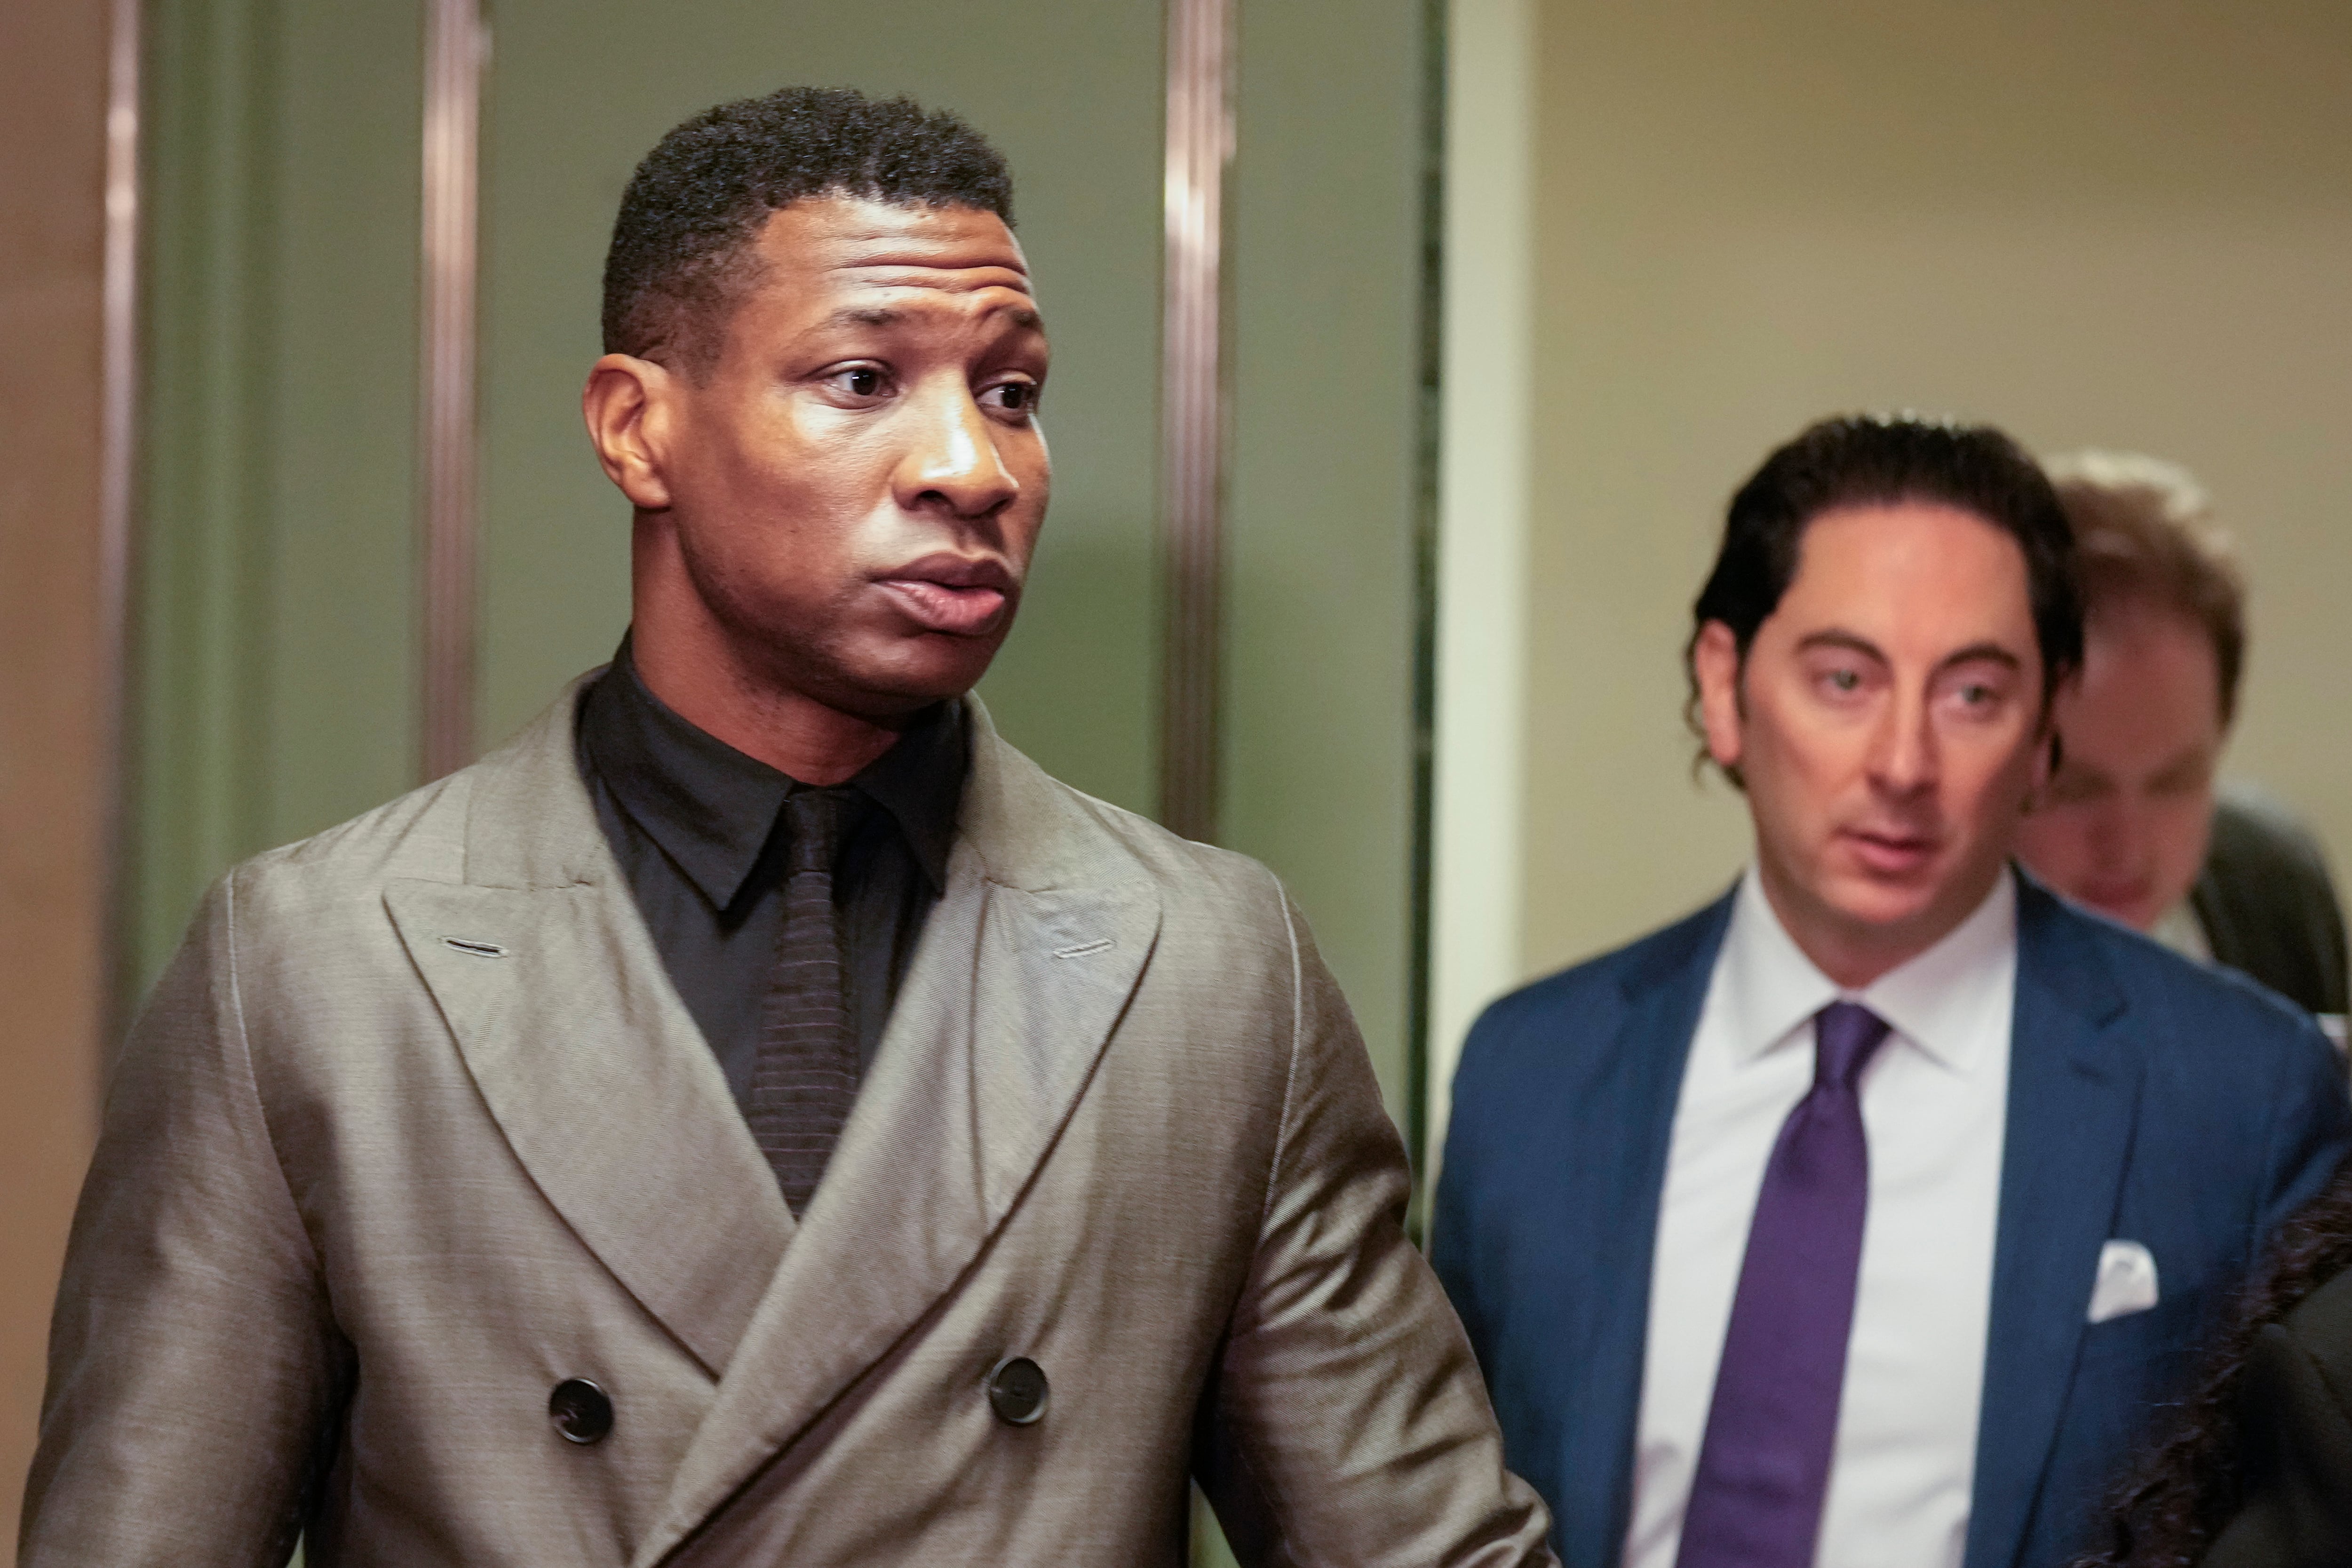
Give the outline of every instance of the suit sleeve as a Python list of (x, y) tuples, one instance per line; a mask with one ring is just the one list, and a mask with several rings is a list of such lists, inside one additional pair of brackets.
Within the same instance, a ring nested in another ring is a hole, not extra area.
[(52, 1327), (47, 1391), (19, 1535), (20, 1568), (278, 1565), (290, 1554), (332, 1425), (338, 1351), (317, 1259), (272, 1147), (251, 1068), (239, 997), (235, 879), (215, 887), (116, 1064), (97, 1150), (76, 1213)]
[(1552, 1564), (1545, 1509), (1530, 1489), (1506, 1470), (1494, 1416), (1459, 1322), (1402, 1226), (1410, 1184), (1402, 1143), (1388, 1119), (1352, 1016), (1287, 903), (1292, 956), (1289, 1083), (1255, 1254), (1202, 1415), (1197, 1473), (1243, 1563), (1514, 1568)]
[(1456, 1068), (1443, 1159), (1438, 1172), (1427, 1239), (1430, 1262), (1463, 1324), (1481, 1368), (1494, 1365), (1493, 1327), (1478, 1289), (1479, 1273), (1470, 1243), (1477, 1229), (1472, 1219), (1472, 1194), (1478, 1185), (1478, 1152), (1473, 1134), (1483, 1120), (1475, 1103), (1480, 1040), (1495, 1026), (1496, 1012), (1490, 1008), (1473, 1024)]
[(2352, 1148), (2352, 1098), (2348, 1100), (2339, 1058), (2313, 1025), (2299, 1016), (2295, 1048), (2284, 1052), (2277, 1092), (2271, 1097), (2273, 1110), (2262, 1205), (2256, 1217), (2256, 1253), (2258, 1257), (2280, 1226), (2322, 1189)]

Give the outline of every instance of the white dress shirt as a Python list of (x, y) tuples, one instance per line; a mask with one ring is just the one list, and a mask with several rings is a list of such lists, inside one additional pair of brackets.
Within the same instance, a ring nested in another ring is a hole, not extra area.
[(1999, 1205), (2016, 966), (2016, 899), (2012, 875), (2005, 872), (1979, 908), (1937, 945), (1856, 993), (1841, 990), (1807, 958), (1777, 919), (1752, 868), (1743, 879), (1695, 1035), (1675, 1117), (1657, 1229), (1625, 1568), (1673, 1568), (1750, 1224), (1770, 1152), (1786, 1116), (1812, 1086), (1814, 1015), (1840, 998), (1862, 1003), (1891, 1026), (1891, 1035), (1868, 1063), (1858, 1086), (1869, 1153), (1868, 1206), (1844, 1385), (1816, 1568), (1958, 1568), (1969, 1523)]
[(2213, 963), (2210, 940), (2191, 903), (2184, 900), (2165, 911), (2148, 935), (2169, 949), (2201, 963)]

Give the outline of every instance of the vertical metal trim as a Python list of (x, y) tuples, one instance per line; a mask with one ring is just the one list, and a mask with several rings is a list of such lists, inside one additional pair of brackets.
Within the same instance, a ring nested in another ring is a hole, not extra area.
[(1444, 384), (1448, 0), (1422, 0), (1421, 17), (1420, 277), (1418, 300), (1413, 529), (1412, 730), (1405, 1131), (1414, 1178), (1412, 1231), (1417, 1241), (1424, 1235), (1431, 1194), (1428, 1184), (1430, 1017), (1433, 984), (1435, 734)]
[(130, 797), (129, 773), (130, 635), (128, 603), (132, 568), (139, 403), (139, 277), (141, 208), (142, 0), (112, 0), (110, 9), (102, 239), (100, 457), (97, 594), (101, 813), (104, 837), (100, 942), (101, 1049), (111, 1051), (131, 1005), (128, 948)]
[(1160, 814), (1163, 824), (1188, 837), (1209, 841), (1216, 833), (1220, 758), (1219, 705), (1225, 405), (1222, 346), (1222, 236), (1225, 176), (1234, 151), (1233, 0), (1168, 0), (1166, 139), (1165, 142), (1160, 562), (1164, 624), (1160, 738)]
[(478, 459), (477, 362), (479, 129), (487, 32), (478, 0), (427, 0), (422, 151), (420, 427), (419, 431), (422, 638), (420, 761), (423, 778), (435, 779), (472, 761), (474, 750)]

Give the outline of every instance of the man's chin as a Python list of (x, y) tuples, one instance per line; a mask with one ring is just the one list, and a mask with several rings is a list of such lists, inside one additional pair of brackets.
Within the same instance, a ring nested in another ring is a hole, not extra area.
[[(961, 698), (979, 683), (992, 661), (994, 639), (979, 647), (975, 640), (929, 637), (908, 640), (919, 646), (894, 649), (891, 657), (865, 661), (835, 671), (835, 707), (877, 721), (904, 718), (940, 702)], [(946, 648), (919, 645), (950, 643)]]
[(2144, 933), (2154, 931), (2170, 906), (2143, 899), (2137, 900), (2110, 904), (2088, 900), (2092, 907), (2111, 919)]
[(1989, 879), (1981, 889), (1973, 885), (1978, 879), (1965, 871), (1941, 865), (1902, 879), (1867, 873), (1851, 873), (1839, 879), (1832, 899), (1841, 914), (1857, 928), (1873, 929), (1908, 940), (1924, 932), (1932, 940), (1967, 917), (1991, 886)]
[(1937, 868), (1924, 867), (1905, 875), (1891, 875), (1874, 869), (1853, 868), (1836, 879), (1830, 900), (1843, 919), (1859, 927), (1902, 931), (1929, 917), (1943, 900), (1948, 879), (1936, 874)]

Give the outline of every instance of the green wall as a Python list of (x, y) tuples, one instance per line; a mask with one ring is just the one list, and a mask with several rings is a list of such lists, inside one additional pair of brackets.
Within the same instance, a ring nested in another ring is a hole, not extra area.
[(1236, 154), (1229, 202), (1231, 405), (1223, 836), (1228, 845), (1265, 860), (1287, 880), (1360, 1018), (1392, 1115), (1407, 1120), (1412, 977), (1415, 547), (1420, 463), (1423, 8), (1419, 0), (1381, 0), (1339, 7), (1307, 0), (1239, 0)]
[(421, 30), (414, 0), (156, 0), (148, 16), (141, 518), (132, 605), (134, 713), (125, 973), (141, 990), (163, 963), (205, 885), (236, 858), (330, 826), (408, 787), (415, 769), (414, 436)]

